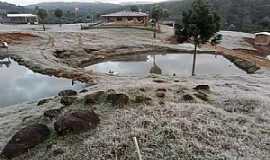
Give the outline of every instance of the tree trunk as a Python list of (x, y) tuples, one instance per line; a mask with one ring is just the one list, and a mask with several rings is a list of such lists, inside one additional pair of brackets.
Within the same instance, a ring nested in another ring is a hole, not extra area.
[(198, 46), (196, 42), (195, 43), (195, 47), (193, 59), (193, 63), (192, 72), (192, 76), (195, 76), (196, 60), (197, 50), (197, 46)]
[(160, 33), (161, 32), (161, 28), (159, 22), (157, 22), (158, 29), (156, 30)]
[(157, 32), (156, 22), (154, 25), (154, 29), (153, 27), (154, 31), (153, 34), (153, 38), (156, 39), (156, 30)]
[(45, 31), (46, 30), (45, 25), (43, 22), (43, 31)]
[(62, 27), (62, 22), (60, 17), (59, 20), (59, 27)]

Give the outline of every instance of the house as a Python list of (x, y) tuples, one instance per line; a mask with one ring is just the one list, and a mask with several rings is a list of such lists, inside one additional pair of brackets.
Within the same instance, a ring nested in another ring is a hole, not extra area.
[(119, 12), (113, 13), (100, 16), (105, 20), (105, 25), (116, 25), (133, 26), (143, 26), (147, 25), (149, 17), (149, 15), (145, 13), (141, 12), (122, 11), (121, 11)]
[(5, 22), (7, 23), (16, 24), (38, 24), (38, 17), (37, 15), (29, 14), (7, 14)]
[(255, 36), (255, 45), (266, 46), (270, 45), (270, 33), (268, 32), (259, 32), (261, 33), (256, 33)]

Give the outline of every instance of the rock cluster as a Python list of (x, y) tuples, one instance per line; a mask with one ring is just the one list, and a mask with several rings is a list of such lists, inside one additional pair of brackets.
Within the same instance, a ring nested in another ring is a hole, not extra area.
[(78, 133), (87, 130), (96, 128), (100, 121), (99, 116), (93, 111), (76, 111), (78, 112), (73, 112), (67, 113), (58, 118), (56, 122), (54, 124), (55, 131), (56, 131), (58, 135), (65, 135), (69, 133)]
[(50, 130), (49, 129), (46, 125), (40, 124), (33, 124), (18, 131), (11, 139), (8, 143), (3, 150), (1, 154), (5, 157), (10, 159), (11, 158), (18, 156), (28, 151), (28, 149), (32, 148), (37, 145), (41, 143), (48, 138), (50, 134)]

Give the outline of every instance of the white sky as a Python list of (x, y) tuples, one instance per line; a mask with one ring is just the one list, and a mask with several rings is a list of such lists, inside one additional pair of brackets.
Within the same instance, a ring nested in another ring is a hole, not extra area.
[(0, 0), (1, 1), (2, 1), (18, 5), (25, 5), (34, 4), (42, 2), (99, 2), (108, 3), (106, 2), (111, 3), (118, 3), (135, 2), (154, 2), (167, 1), (165, 0)]

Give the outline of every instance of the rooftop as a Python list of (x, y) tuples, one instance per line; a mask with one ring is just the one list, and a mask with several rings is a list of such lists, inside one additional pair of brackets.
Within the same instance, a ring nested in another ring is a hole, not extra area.
[(148, 14), (141, 12), (137, 12), (125, 11), (121, 11), (119, 12), (114, 13), (103, 15), (101, 16), (104, 17), (144, 17), (148, 16)]
[(29, 14), (7, 14), (7, 17), (37, 17), (37, 15)]

